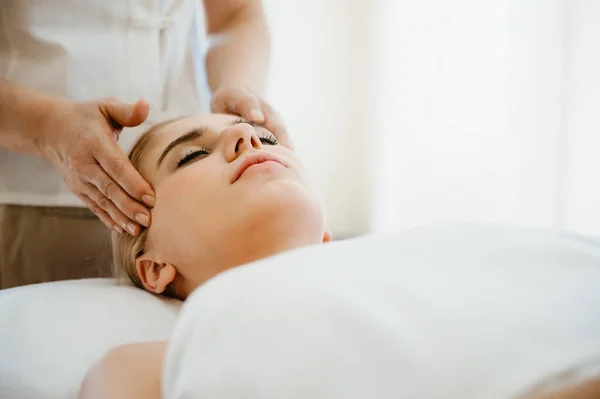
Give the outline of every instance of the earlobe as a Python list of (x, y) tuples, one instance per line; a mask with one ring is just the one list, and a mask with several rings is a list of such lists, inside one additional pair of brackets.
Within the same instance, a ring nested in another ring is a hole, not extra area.
[(332, 239), (332, 233), (329, 231), (325, 231), (324, 234), (322, 242), (325, 243), (327, 243), (331, 241)]
[(136, 261), (136, 271), (145, 289), (157, 294), (163, 293), (169, 283), (175, 280), (177, 272), (176, 268), (172, 265), (167, 263), (158, 263), (151, 259), (145, 258), (138, 258)]

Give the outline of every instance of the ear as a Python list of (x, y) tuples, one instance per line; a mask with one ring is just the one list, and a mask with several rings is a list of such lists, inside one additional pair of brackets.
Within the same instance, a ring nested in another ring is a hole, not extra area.
[(141, 257), (136, 260), (136, 267), (137, 273), (143, 285), (147, 290), (157, 294), (163, 293), (169, 283), (170, 284), (175, 278), (177, 274), (176, 268), (172, 265), (168, 263), (158, 263), (151, 259), (146, 257)]
[(332, 239), (332, 233), (329, 231), (325, 231), (324, 234), (322, 242), (325, 243), (327, 243), (331, 241)]

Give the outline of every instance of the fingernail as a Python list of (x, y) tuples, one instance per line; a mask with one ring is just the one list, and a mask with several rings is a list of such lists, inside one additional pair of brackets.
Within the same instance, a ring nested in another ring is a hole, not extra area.
[(261, 111), (257, 109), (254, 109), (250, 111), (250, 116), (252, 120), (257, 121), (263, 121), (264, 119), (264, 115)]
[(135, 215), (135, 219), (141, 224), (147, 227), (148, 227), (149, 223), (149, 219), (148, 215), (141, 213), (139, 213)]
[(155, 203), (155, 197), (148, 194), (146, 194), (142, 196), (142, 200), (147, 206), (152, 207), (153, 207)]
[(133, 235), (135, 235), (136, 226), (132, 223), (128, 223), (127, 226), (127, 230)]
[(123, 231), (120, 226), (116, 225), (113, 227), (114, 231), (115, 231), (120, 234), (124, 233), (123, 232)]

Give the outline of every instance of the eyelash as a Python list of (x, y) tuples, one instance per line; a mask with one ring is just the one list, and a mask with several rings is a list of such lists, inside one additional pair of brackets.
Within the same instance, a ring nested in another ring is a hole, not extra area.
[[(203, 155), (207, 156), (210, 155), (212, 151), (206, 148), (201, 148), (188, 151), (177, 161), (177, 168), (181, 167), (192, 160), (198, 157)], [(269, 132), (259, 134), (259, 139), (262, 144), (274, 145), (278, 145), (279, 143), (276, 137)]]
[(260, 140), (262, 144), (277, 145), (279, 144), (279, 142), (275, 136), (272, 133), (268, 132), (262, 132), (258, 134)]
[(177, 166), (178, 168), (184, 165), (194, 159), (202, 155), (204, 155), (208, 156), (211, 152), (209, 149), (203, 148), (199, 148), (201, 149), (194, 149), (187, 152), (181, 157), (179, 159), (177, 162)]

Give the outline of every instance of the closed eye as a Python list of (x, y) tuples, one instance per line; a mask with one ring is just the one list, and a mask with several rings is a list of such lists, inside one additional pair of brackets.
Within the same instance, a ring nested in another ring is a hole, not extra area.
[(260, 132), (258, 135), (260, 140), (262, 144), (273, 145), (278, 145), (279, 141), (277, 139), (272, 133), (268, 131), (263, 131), (265, 132)]
[(273, 145), (278, 145), (279, 143), (278, 139), (261, 123), (250, 121), (243, 119), (239, 118), (232, 122), (232, 126), (236, 124), (245, 123), (250, 125), (257, 129), (259, 138), (262, 144)]
[(179, 168), (190, 162), (194, 160), (201, 159), (209, 155), (210, 154), (210, 150), (204, 149), (194, 149), (185, 153), (177, 162), (177, 168)]

